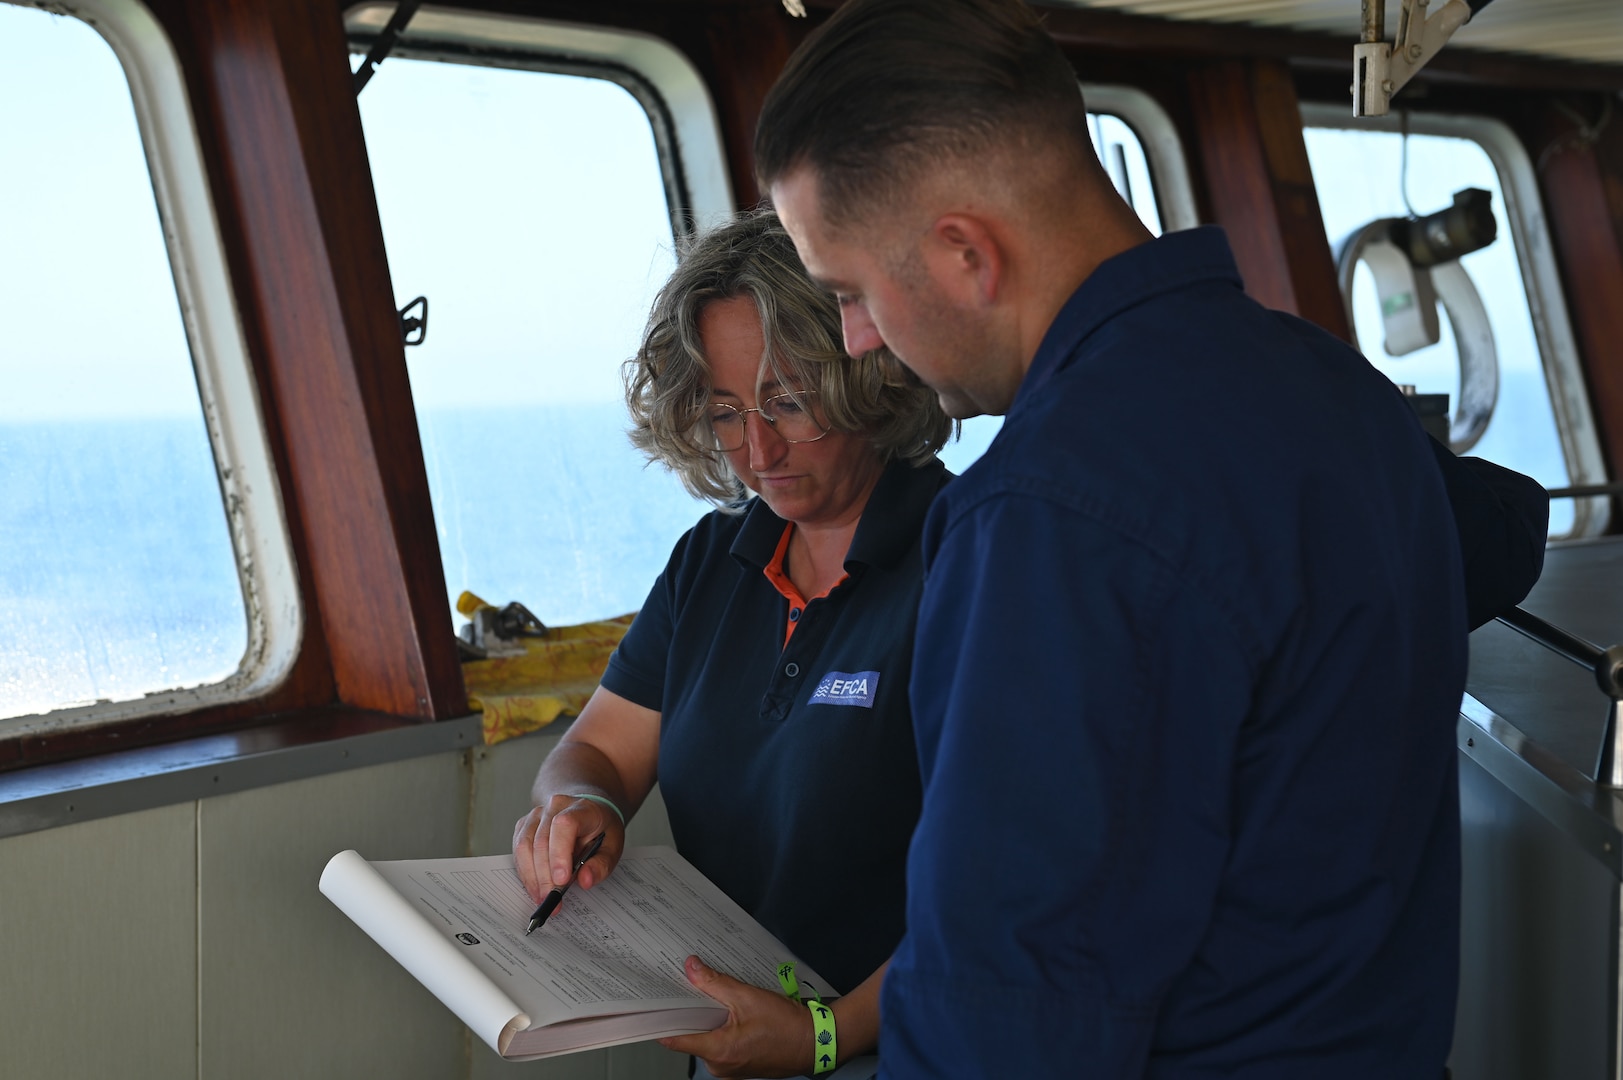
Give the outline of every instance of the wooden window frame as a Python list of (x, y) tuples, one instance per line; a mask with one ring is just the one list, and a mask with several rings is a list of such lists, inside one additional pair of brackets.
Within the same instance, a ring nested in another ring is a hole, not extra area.
[[(52, 776), (63, 789), (118, 770), (139, 774), (144, 755), (186, 756), (185, 740), (251, 755), (305, 739), (341, 745), (346, 738), (466, 716), (469, 709), (448, 621), (432, 510), (359, 118), (348, 71), (343, 5), (326, 0), (146, 0), (179, 60), (236, 300), (291, 548), (302, 627), (297, 653), (278, 685), (249, 699), (75, 730), (0, 739), (0, 769)], [(1274, 289), (1285, 307), (1332, 327), (1343, 317), (1323, 228), (1306, 174), (1297, 96), (1343, 101), (1347, 77), (1347, 43), (1328, 36), (1179, 22), (1055, 7), (1046, 20), (1086, 81), (1138, 86), (1164, 107), (1182, 135), (1200, 219), (1237, 228), (1256, 223), (1275, 253), (1258, 260), (1237, 252), (1253, 289)], [(665, 39), (690, 60), (715, 102), (729, 179), (740, 205), (758, 202), (750, 146), (761, 102), (793, 49), (836, 3), (810, 0), (812, 19), (790, 19), (777, 4), (736, 5), (644, 0), (606, 8), (592, 0), (490, 0), (479, 9), (632, 31)], [(1609, 364), (1618, 318), (1613, 300), (1623, 288), (1623, 209), (1612, 195), (1623, 154), (1617, 124), (1595, 145), (1559, 149), (1539, 177), (1600, 434), (1614, 473), (1623, 459), (1623, 385)], [(1623, 78), (1613, 67), (1548, 63), (1445, 50), (1407, 93), (1463, 97), (1512, 124), (1534, 158), (1572, 132), (1552, 103), (1558, 95), (1589, 99), (1618, 91)], [(1196, 119), (1208, 83), (1234, 95), (1251, 136), (1224, 146), (1203, 141)], [(66, 773), (26, 767), (84, 758)]]

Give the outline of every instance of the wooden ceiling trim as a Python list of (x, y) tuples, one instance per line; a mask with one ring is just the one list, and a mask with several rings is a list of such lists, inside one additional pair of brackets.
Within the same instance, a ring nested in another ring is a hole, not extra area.
[[(1268, 58), (1306, 66), (1344, 71), (1350, 86), (1353, 39), (1337, 35), (1238, 24), (1185, 21), (1119, 12), (1045, 6), (1044, 20), (1050, 32), (1065, 46), (1140, 53), (1159, 57)], [(1444, 48), (1417, 77), (1417, 83), (1475, 82), (1522, 89), (1588, 90), (1623, 89), (1623, 65), (1559, 62), (1497, 52)]]
[[(1559, 62), (1573, 60), (1602, 64), (1623, 62), (1623, 30), (1615, 0), (1515, 0), (1491, 5), (1464, 24), (1448, 45), (1449, 51), (1496, 51)], [(1347, 0), (1049, 0), (1057, 5), (1086, 10), (1108, 10), (1129, 14), (1197, 23), (1276, 28), (1354, 40), (1360, 32), (1360, 5)], [(1387, 28), (1397, 27), (1400, 6), (1397, 0), (1384, 0)]]

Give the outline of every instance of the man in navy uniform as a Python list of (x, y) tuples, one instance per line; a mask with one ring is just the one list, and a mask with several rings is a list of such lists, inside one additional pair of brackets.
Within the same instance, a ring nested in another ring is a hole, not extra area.
[(1203, 228), (1153, 239), (1114, 190), (1093, 152), (1075, 72), (1019, 0), (850, 0), (793, 58), (762, 110), (756, 166), (809, 271), (841, 300), (849, 353), (887, 344), (933, 388), (952, 416), (1007, 415), (987, 454), (937, 496), (924, 532), (926, 575), (911, 688), (925, 799), (908, 861), (907, 932), (883, 986), (882, 1076), (1356, 1078), (1441, 1076), (1450, 1044), (1458, 963), (1459, 840), (1454, 729), (1465, 678), (1468, 605), (1451, 496), (1520, 540), (1533, 574), (1490, 603), (1515, 602), (1536, 577), (1543, 525), (1537, 496), (1519, 517), (1469, 467), (1434, 449), (1399, 392), (1352, 349), (1315, 327), (1247, 299), (1223, 233)]

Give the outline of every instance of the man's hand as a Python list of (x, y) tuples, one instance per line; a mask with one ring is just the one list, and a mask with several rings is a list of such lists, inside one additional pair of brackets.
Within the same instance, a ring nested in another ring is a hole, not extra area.
[(748, 985), (707, 967), (696, 955), (686, 959), (685, 974), (692, 985), (729, 1009), (728, 1021), (711, 1032), (659, 1040), (667, 1049), (698, 1056), (716, 1078), (803, 1076), (812, 1072), (814, 1033), (809, 1010), (779, 993)]
[(552, 796), (544, 806), (536, 807), (517, 822), (513, 840), (515, 863), (521, 880), (532, 899), (539, 903), (551, 889), (568, 884), (578, 850), (600, 832), (605, 834), (604, 841), (597, 854), (582, 867), (576, 881), (583, 888), (588, 889), (611, 874), (624, 848), (624, 828), (613, 812), (598, 803), (565, 794)]

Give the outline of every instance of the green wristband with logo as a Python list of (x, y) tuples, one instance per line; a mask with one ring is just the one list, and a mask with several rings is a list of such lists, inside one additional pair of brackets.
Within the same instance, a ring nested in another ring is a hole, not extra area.
[(783, 994), (794, 1002), (803, 1004), (814, 1001), (820, 1001), (821, 997), (812, 984), (808, 983), (803, 994), (796, 973), (796, 964), (793, 960), (780, 964), (776, 971)]
[(817, 1076), (833, 1071), (837, 1065), (837, 1041), (834, 1015), (831, 1008), (819, 1001), (807, 1001), (807, 1005), (812, 1017), (814, 1026), (814, 1066), (813, 1075)]

